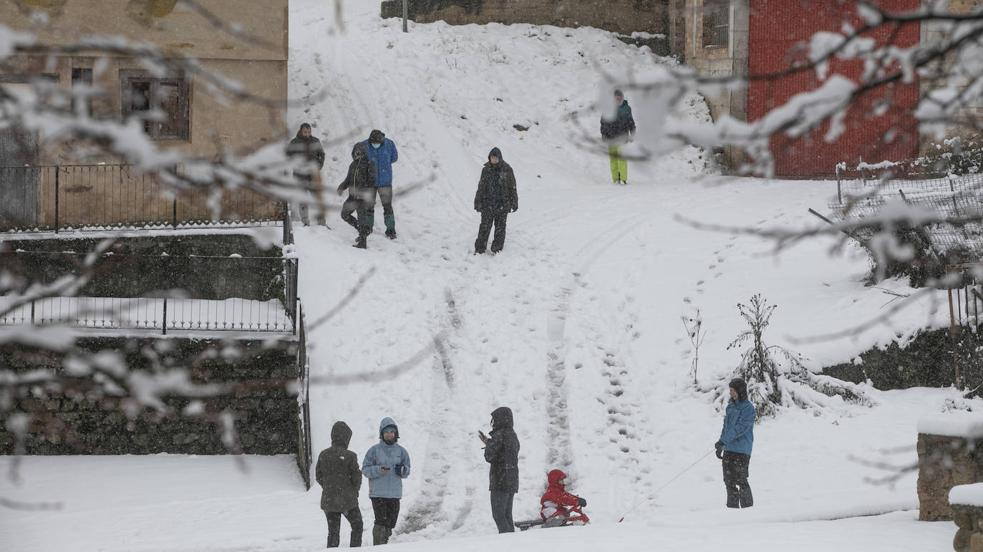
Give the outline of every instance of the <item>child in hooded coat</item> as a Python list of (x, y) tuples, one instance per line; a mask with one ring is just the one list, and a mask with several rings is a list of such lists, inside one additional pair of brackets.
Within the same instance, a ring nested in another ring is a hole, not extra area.
[(589, 518), (580, 510), (587, 505), (587, 500), (566, 491), (565, 484), (566, 474), (557, 468), (548, 473), (548, 488), (541, 498), (541, 518), (544, 522), (544, 527), (553, 527), (570, 524), (574, 522), (589, 523)]
[(369, 480), (369, 496), (374, 510), (373, 544), (378, 545), (387, 543), (396, 525), (399, 512), (402, 492), (402, 481), (410, 475), (410, 458), (408, 452), (401, 446), (397, 444), (399, 437), (398, 427), (392, 418), (384, 417), (379, 426), (380, 442), (369, 449), (363, 459), (362, 472)]

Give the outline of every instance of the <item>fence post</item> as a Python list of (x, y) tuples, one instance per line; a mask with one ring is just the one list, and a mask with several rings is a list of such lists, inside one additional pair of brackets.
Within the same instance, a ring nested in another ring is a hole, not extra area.
[(35, 326), (35, 300), (31, 300), (31, 324)]
[(60, 180), (60, 166), (56, 165), (54, 168), (55, 172), (55, 187), (54, 226), (54, 232), (57, 234), (59, 230), (60, 204), (59, 200)]
[(163, 306), (162, 331), (162, 335), (166, 335), (167, 332), (166, 330), (167, 306), (167, 296), (164, 297)]
[(835, 169), (837, 184), (837, 190), (838, 204), (841, 205), (843, 204), (842, 200), (841, 185), (841, 178), (840, 174), (841, 170), (841, 165), (837, 164)]
[(176, 229), (177, 227), (177, 197), (175, 193), (172, 205), (172, 227)]

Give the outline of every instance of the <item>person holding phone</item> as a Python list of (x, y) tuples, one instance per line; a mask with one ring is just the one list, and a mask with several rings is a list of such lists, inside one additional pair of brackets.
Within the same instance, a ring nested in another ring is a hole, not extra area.
[(478, 437), (485, 444), (484, 455), (486, 461), (490, 464), (489, 473), (489, 485), (492, 514), (499, 533), (514, 532), (515, 528), (512, 515), (514, 497), (518, 490), (518, 456), (520, 445), (513, 427), (513, 412), (505, 406), (495, 409), (491, 414), (492, 430), (488, 436), (479, 430)]
[(410, 457), (407, 451), (397, 443), (399, 436), (398, 426), (392, 418), (386, 417), (381, 420), (379, 431), (380, 442), (369, 449), (364, 458), (361, 471), (369, 480), (369, 496), (372, 503), (374, 515), (373, 540), (374, 545), (386, 544), (391, 536), (398, 517), (402, 492), (402, 481), (410, 475)]

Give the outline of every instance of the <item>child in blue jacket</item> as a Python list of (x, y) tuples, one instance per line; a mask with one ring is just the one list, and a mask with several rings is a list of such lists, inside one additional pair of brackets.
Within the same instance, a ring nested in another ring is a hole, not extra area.
[(726, 408), (726, 413), (720, 437), (715, 445), (717, 457), (723, 459), (723, 477), (727, 495), (727, 508), (745, 508), (753, 506), (752, 492), (748, 482), (749, 466), (753, 443), (753, 430), (756, 414), (753, 403), (749, 400), (746, 382), (740, 378), (734, 378), (729, 385), (729, 391), (731, 398)]
[(374, 545), (386, 544), (397, 522), (402, 492), (402, 480), (408, 477), (410, 472), (410, 457), (406, 450), (397, 443), (399, 436), (398, 427), (392, 418), (386, 417), (381, 420), (379, 432), (380, 442), (369, 449), (363, 460), (362, 472), (369, 480), (369, 496), (372, 503), (374, 514), (373, 541)]

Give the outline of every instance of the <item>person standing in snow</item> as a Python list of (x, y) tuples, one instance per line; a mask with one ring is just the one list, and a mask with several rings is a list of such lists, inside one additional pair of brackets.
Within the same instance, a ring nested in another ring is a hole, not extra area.
[(315, 473), (316, 482), (322, 487), (321, 508), (325, 513), (328, 525), (328, 533), (327, 548), (338, 547), (340, 543), (340, 519), (343, 514), (351, 525), (350, 547), (360, 547), (362, 542), (363, 522), (358, 502), (358, 496), (362, 480), (362, 474), (358, 466), (357, 454), (347, 449), (353, 433), (344, 421), (337, 421), (331, 429), (331, 447), (321, 452), (317, 461)]
[(506, 226), (508, 213), (518, 211), (518, 202), (516, 182), (512, 167), (503, 160), (501, 150), (496, 147), (490, 151), (487, 162), (482, 170), (474, 202), (474, 209), (482, 215), (475, 247), (475, 254), (483, 254), (486, 248), (490, 231), (493, 224), (495, 228), (491, 249), (492, 253), (498, 253), (503, 249), (506, 235)]
[[(317, 225), (327, 225), (323, 208), (322, 185), (320, 173), (325, 161), (325, 153), (318, 139), (312, 136), (312, 129), (310, 124), (305, 122), (301, 125), (295, 138), (289, 142), (286, 152), (288, 157), (295, 157), (304, 162), (305, 166), (299, 168), (293, 172), (294, 177), (310, 192), (314, 193), (318, 211), (317, 218)], [(300, 214), (302, 222), (305, 226), (309, 225), (308, 208), (309, 202), (305, 201), (300, 206)]]
[(380, 424), (380, 442), (369, 449), (365, 456), (362, 466), (363, 473), (369, 480), (369, 496), (372, 503), (374, 515), (373, 540), (374, 545), (386, 544), (395, 528), (399, 512), (402, 492), (402, 480), (410, 475), (410, 457), (406, 450), (397, 443), (399, 436), (398, 427), (392, 418), (384, 417)]
[(607, 113), (601, 116), (601, 136), (608, 146), (612, 183), (627, 185), (628, 169), (627, 160), (620, 153), (620, 148), (626, 143), (632, 140), (636, 129), (635, 123), (632, 115), (632, 111), (621, 90), (615, 90), (614, 95), (616, 110), (613, 120)]
[(753, 430), (756, 414), (753, 403), (749, 400), (746, 382), (740, 378), (734, 378), (729, 385), (730, 400), (727, 406), (723, 426), (719, 440), (715, 444), (717, 457), (722, 459), (723, 477), (727, 495), (727, 508), (745, 508), (753, 506), (752, 492), (748, 482), (749, 466), (753, 443)]
[[(374, 164), (368, 157), (367, 148), (364, 143), (358, 143), (353, 150), (353, 160), (349, 167), (345, 180), (339, 185), (337, 190), (339, 194), (343, 194), (345, 190), (349, 190), (349, 196), (345, 201), (341, 210), (341, 218), (346, 222), (358, 230), (358, 237), (353, 247), (365, 249), (367, 245), (367, 237), (371, 230), (369, 219), (369, 214), (374, 206), (374, 194), (376, 178), (376, 170)], [(351, 216), (356, 210), (358, 218)]]
[(479, 437), (485, 445), (484, 454), (485, 459), (489, 464), (489, 485), (492, 514), (499, 533), (514, 532), (515, 528), (512, 515), (514, 497), (518, 490), (518, 456), (520, 445), (513, 427), (513, 413), (508, 407), (499, 407), (491, 413), (492, 430), (488, 436), (479, 430)]
[(371, 232), (374, 225), (374, 216), (375, 194), (377, 193), (382, 203), (386, 230), (385, 234), (388, 239), (396, 239), (395, 220), (393, 206), (393, 175), (392, 164), (398, 161), (398, 154), (396, 146), (392, 140), (387, 138), (381, 130), (376, 129), (371, 131), (369, 139), (359, 143), (365, 145), (369, 159), (374, 163), (377, 172), (375, 186), (372, 196), (368, 219), (369, 232)]

